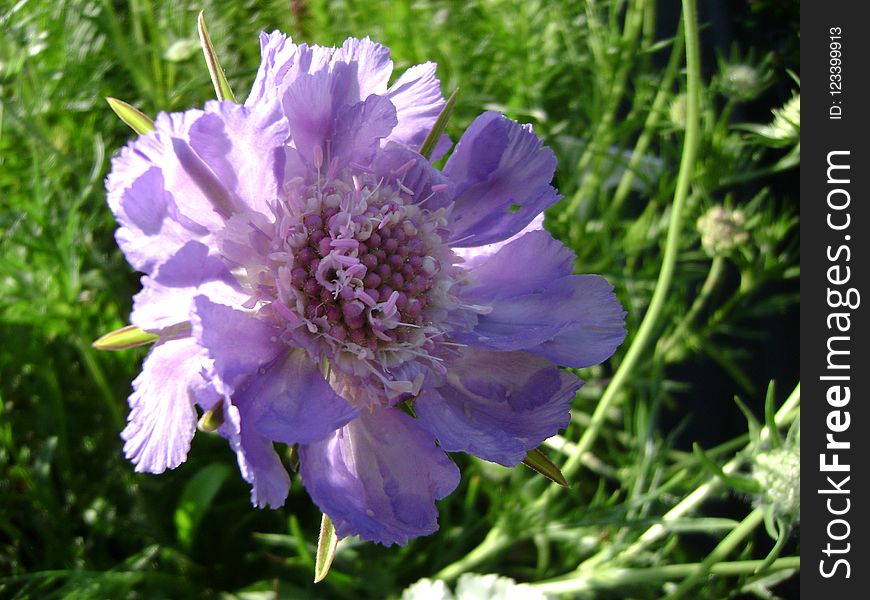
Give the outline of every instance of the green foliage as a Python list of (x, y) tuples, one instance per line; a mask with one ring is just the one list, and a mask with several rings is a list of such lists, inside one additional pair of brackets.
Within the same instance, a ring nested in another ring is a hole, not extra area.
[[(795, 373), (763, 359), (772, 345), (782, 362), (795, 366), (796, 354), (785, 338), (797, 297), (799, 270), (796, 165), (799, 160), (797, 85), (786, 73), (789, 57), (769, 48), (730, 47), (727, 60), (703, 46), (708, 70), (701, 81), (699, 142), (676, 246), (674, 277), (643, 357), (621, 383), (589, 448), (580, 453), (579, 442), (647, 312), (660, 272), (686, 129), (685, 29), (666, 18), (665, 4), (632, 0), (577, 3), (537, 0), (413, 1), (318, 0), (154, 3), (143, 0), (33, 0), (0, 6), (0, 322), (0, 560), (0, 596), (15, 598), (173, 597), (396, 598), (417, 578), (492, 572), (585, 597), (659, 598), (677, 582), (697, 598), (723, 598), (743, 592), (764, 596), (796, 568), (795, 517), (770, 498), (753, 496), (747, 477), (772, 477), (772, 460), (753, 466), (753, 455), (793, 447), (776, 433), (799, 417), (799, 401), (780, 409)], [(559, 156), (556, 184), (566, 198), (547, 214), (547, 227), (577, 253), (577, 272), (601, 273), (612, 282), (627, 311), (628, 340), (608, 364), (584, 370), (570, 428), (544, 445), (548, 457), (560, 467), (574, 455), (581, 461), (566, 490), (526, 468), (512, 470), (456, 455), (464, 476), (458, 490), (439, 504), (441, 530), (401, 548), (388, 548), (342, 539), (326, 580), (313, 585), (320, 514), (296, 481), (285, 508), (275, 511), (254, 510), (230, 449), (213, 433), (198, 433), (186, 464), (158, 477), (136, 474), (120, 452), (127, 394), (146, 348), (98, 354), (91, 340), (125, 326), (138, 281), (116, 247), (103, 187), (111, 156), (135, 134), (104, 104), (107, 96), (122, 98), (148, 115), (200, 106), (216, 93), (198, 47), (197, 15), (202, 9), (227, 82), (242, 100), (259, 64), (258, 31), (280, 29), (305, 42), (339, 45), (347, 35), (369, 36), (391, 47), (397, 72), (422, 61), (435, 60), (444, 91), (461, 89), (446, 131), (455, 140), (480, 111), (493, 108), (532, 125)], [(695, 223), (713, 209), (744, 214), (739, 242), (726, 253), (707, 254)], [(708, 435), (695, 424), (704, 410), (742, 420), (735, 394), (755, 417), (734, 439)], [(715, 376), (722, 398), (698, 398), (705, 381), (695, 371)], [(697, 489), (720, 503), (689, 503)], [(699, 573), (713, 573), (703, 586), (691, 587)], [(762, 4), (751, 18), (763, 22)]]

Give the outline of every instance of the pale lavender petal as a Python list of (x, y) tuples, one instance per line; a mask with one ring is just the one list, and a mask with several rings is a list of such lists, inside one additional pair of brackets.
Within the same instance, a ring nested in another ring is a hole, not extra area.
[(405, 144), (414, 150), (419, 150), (445, 104), (439, 81), (435, 76), (436, 68), (435, 63), (428, 62), (408, 68), (390, 87), (387, 96), (396, 107), (398, 122), (389, 139)]
[(252, 485), (251, 496), (252, 505), (262, 508), (269, 506), (277, 508), (284, 504), (290, 488), (290, 478), (273, 446), (271, 440), (256, 433), (247, 421), (246, 416), (234, 404), (224, 404), (224, 422), (219, 431), (230, 443), (231, 448), (236, 452), (240, 471), (244, 479)]
[(195, 430), (197, 419), (195, 404), (198, 394), (208, 387), (201, 373), (207, 356), (192, 337), (158, 343), (153, 347), (144, 361), (142, 371), (133, 383), (134, 391), (129, 398), (130, 412), (127, 425), (120, 436), (125, 440), (124, 449), (125, 456), (135, 464), (137, 472), (159, 473), (176, 467), (186, 459)]
[(334, 49), (319, 46), (297, 45), (283, 33), (275, 31), (270, 34), (260, 33), (261, 63), (251, 91), (244, 105), (249, 107), (259, 104), (267, 104), (280, 98), (288, 87), (303, 73), (311, 73), (321, 69), (328, 64)]
[(356, 536), (388, 546), (394, 544), (404, 545), (409, 538), (432, 533), (437, 529), (437, 512), (435, 501), (449, 494), (459, 482), (459, 470), (435, 443), (432, 435), (424, 431), (416, 421), (397, 408), (382, 408), (370, 413), (366, 412), (325, 440), (300, 447), (300, 472), (303, 483), (314, 501), (332, 519), (339, 537)]
[(455, 248), (452, 250), (465, 261), (462, 267), (469, 268), (479, 263), (493, 255), (506, 245), (533, 231), (543, 230), (544, 214), (540, 213), (523, 229), (512, 237), (502, 241), (475, 247)]
[(495, 253), (479, 256), (468, 265), (468, 272), (475, 283), (467, 287), (463, 292), (464, 296), (485, 302), (498, 298), (513, 296), (538, 291), (554, 280), (572, 274), (574, 253), (563, 244), (555, 239), (545, 230), (535, 230), (520, 236), (498, 248)]
[(336, 50), (332, 58), (333, 65), (337, 63), (346, 63), (352, 66), (356, 77), (358, 94), (359, 99), (365, 98), (371, 94), (384, 94), (387, 89), (387, 83), (392, 72), (393, 65), (388, 48), (366, 37), (362, 39), (348, 38), (341, 47)]
[(143, 289), (134, 298), (134, 306), (131, 318), (132, 324), (144, 330), (155, 332), (189, 322), (194, 300), (197, 295), (204, 295), (222, 304), (240, 304), (247, 299), (237, 282), (221, 259), (209, 253), (209, 247), (191, 240), (165, 262), (160, 265), (152, 277), (142, 277)]
[(291, 445), (311, 443), (324, 438), (353, 419), (359, 413), (349, 403), (333, 391), (322, 375), (318, 366), (301, 350), (293, 350), (277, 360), (262, 373), (242, 385), (233, 396), (233, 403), (240, 407), (243, 412), (246, 426), (254, 428), (257, 433), (269, 439)]
[(350, 89), (351, 84), (355, 85), (348, 65), (340, 62), (333, 70), (323, 69), (313, 74), (301, 74), (289, 87), (283, 99), (283, 108), (289, 127), (293, 145), (303, 160), (317, 168), (317, 162), (329, 161), (329, 157), (323, 153), (325, 142), (333, 135), (335, 120), (341, 107), (357, 100)]
[(353, 162), (365, 165), (369, 163), (379, 146), (380, 140), (388, 136), (397, 123), (396, 109), (387, 98), (371, 94), (366, 100), (344, 108), (339, 111), (332, 137), (331, 154), (333, 158), (339, 158), (342, 165)]
[(285, 160), (284, 143), (289, 134), (286, 120), (271, 121), (268, 112), (258, 107), (247, 108), (228, 101), (223, 102), (211, 101), (205, 105), (205, 113), (191, 126), (189, 135), (191, 148), (231, 195), (236, 213), (242, 204), (255, 211), (268, 215), (270, 202), (274, 201), (283, 181)]
[(499, 351), (523, 350), (544, 356), (559, 364), (579, 368), (597, 364), (609, 358), (625, 337), (624, 312), (608, 282), (597, 275), (571, 275), (574, 254), (544, 230), (530, 232), (505, 245), (492, 255), (476, 257), (468, 271), (474, 283), (460, 290), (460, 296), (466, 303), (490, 307), (487, 313), (479, 315), (473, 331), (456, 331), (453, 337), (459, 342)]
[(597, 275), (576, 275), (551, 286), (545, 294), (561, 294), (563, 299), (557, 307), (543, 303), (538, 304), (537, 310), (548, 309), (562, 314), (570, 324), (552, 338), (536, 346), (528, 347), (527, 351), (543, 356), (559, 364), (575, 368), (584, 368), (601, 363), (610, 358), (625, 338), (626, 332), (624, 325), (625, 311), (614, 294), (613, 287), (606, 279)]
[(530, 125), (521, 125), (498, 113), (487, 112), (476, 119), (461, 137), (443, 172), (457, 183), (457, 194), (450, 224), (452, 229), (450, 244), (455, 247), (481, 246), (509, 238), (529, 224), (535, 216), (561, 198), (550, 184), (557, 161), (551, 149), (542, 146)]
[(267, 322), (241, 311), (211, 301), (205, 296), (195, 297), (195, 312), (192, 320), (194, 336), (214, 361), (214, 373), (219, 392), (230, 396), (244, 377), (254, 374), (267, 366), (289, 348), (279, 337), (281, 330)]
[(468, 348), (449, 367), (449, 373), (437, 387), (426, 387), (413, 405), (421, 425), (435, 435), (444, 450), (465, 452), (507, 466), (514, 466), (522, 460), (528, 452), (569, 424), (570, 403), (583, 382), (573, 375), (556, 367), (548, 360), (522, 352), (497, 352)]
[(115, 236), (129, 262), (138, 270), (149, 273), (187, 242), (193, 240), (208, 243), (208, 233), (219, 228), (222, 222), (209, 199), (204, 196), (175, 154), (173, 139), (184, 139), (193, 123), (202, 115), (202, 111), (192, 110), (184, 113), (160, 114), (155, 121), (155, 131), (140, 137), (123, 148), (118, 156), (112, 159), (112, 169), (106, 181), (108, 203), (120, 226)]

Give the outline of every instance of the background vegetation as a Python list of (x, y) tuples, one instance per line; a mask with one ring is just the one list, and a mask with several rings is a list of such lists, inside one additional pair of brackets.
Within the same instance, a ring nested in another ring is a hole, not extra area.
[[(571, 2), (532, 0), (417, 1), (309, 0), (284, 1), (1, 0), (0, 13), (0, 598), (394, 598), (420, 577), (455, 579), (464, 572), (499, 573), (557, 595), (610, 598), (789, 596), (796, 590), (799, 513), (799, 394), (797, 364), (798, 219), (796, 167), (799, 161), (798, 3), (701, 1), (699, 35), (682, 25), (677, 3), (634, 0)], [(511, 470), (456, 455), (464, 476), (458, 491), (440, 503), (440, 532), (392, 550), (345, 539), (326, 582), (310, 584), (320, 516), (299, 484), (281, 510), (255, 510), (225, 441), (200, 432), (185, 465), (161, 476), (136, 475), (120, 451), (126, 398), (144, 352), (96, 353), (90, 341), (125, 324), (139, 280), (118, 251), (103, 188), (109, 157), (135, 135), (106, 107), (105, 96), (119, 97), (150, 115), (202, 105), (214, 93), (196, 39), (195, 17), (201, 8), (236, 96), (244, 97), (259, 63), (258, 31), (279, 29), (302, 41), (333, 46), (349, 35), (371, 37), (391, 47), (397, 71), (426, 60), (437, 61), (443, 88), (461, 90), (448, 131), (455, 140), (480, 111), (494, 108), (533, 125), (560, 158), (555, 182), (565, 197), (547, 216), (547, 227), (577, 252), (576, 271), (600, 273), (612, 281), (627, 311), (628, 340), (607, 365), (585, 370), (570, 428), (543, 448), (573, 481), (570, 490), (557, 487), (523, 467)], [(686, 36), (700, 40), (699, 90), (687, 88)], [(698, 142), (694, 161), (682, 161), (687, 124)], [(665, 289), (659, 273), (670, 260), (674, 273)], [(662, 298), (649, 310), (657, 284)]]

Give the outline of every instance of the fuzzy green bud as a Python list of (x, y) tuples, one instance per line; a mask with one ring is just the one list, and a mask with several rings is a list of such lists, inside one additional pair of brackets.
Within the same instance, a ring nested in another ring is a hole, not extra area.
[(669, 106), (669, 116), (672, 126), (678, 129), (684, 129), (686, 124), (687, 98), (685, 94), (679, 94), (674, 97)]
[(748, 101), (757, 97), (763, 89), (764, 85), (763, 79), (758, 70), (751, 66), (743, 64), (735, 64), (733, 65), (728, 65), (723, 69), (721, 87), (724, 94), (729, 97), (738, 101)]
[(762, 490), (761, 504), (771, 505), (776, 515), (792, 523), (800, 521), (800, 449), (799, 444), (787, 444), (781, 447), (759, 454), (756, 458), (753, 470), (753, 478), (759, 483)]
[(739, 210), (731, 210), (717, 205), (710, 209), (697, 220), (697, 228), (701, 236), (701, 243), (704, 250), (711, 257), (726, 255), (735, 248), (748, 241), (750, 235), (745, 231), (746, 219), (745, 214)]

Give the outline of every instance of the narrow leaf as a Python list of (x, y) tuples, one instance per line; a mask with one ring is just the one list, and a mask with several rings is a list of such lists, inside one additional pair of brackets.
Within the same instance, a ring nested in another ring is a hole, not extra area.
[(209, 35), (205, 22), (203, 11), (198, 14), (198, 31), (203, 52), (207, 65), (215, 90), (217, 98), (222, 101), (225, 100), (236, 101), (235, 97), (226, 78), (225, 74), (220, 64)]
[(561, 486), (566, 487), (570, 487), (568, 482), (557, 466), (539, 449), (535, 449), (528, 452), (522, 463), (523, 464)]
[(205, 467), (189, 480), (183, 491), (174, 515), (177, 537), (180, 543), (186, 548), (190, 548), (199, 525), (206, 514), (220, 488), (231, 472), (228, 466), (221, 463), (215, 463)]
[(339, 539), (330, 518), (323, 513), (316, 555), (314, 583), (318, 583), (326, 577), (333, 562)]
[(150, 344), (158, 340), (159, 336), (144, 331), (134, 326), (130, 325), (106, 334), (93, 342), (92, 346), (99, 350), (123, 350)]
[(750, 478), (727, 474), (720, 466), (710, 459), (696, 442), (693, 446), (694, 454), (700, 461), (702, 465), (722, 480), (727, 485), (736, 490), (754, 494), (758, 494), (761, 490), (758, 482)]
[(154, 130), (154, 125), (151, 119), (136, 108), (125, 102), (112, 97), (107, 97), (106, 100), (112, 109), (120, 119), (137, 133), (141, 135)]
[(764, 409), (765, 425), (770, 432), (770, 440), (773, 447), (777, 448), (782, 446), (782, 439), (776, 424), (775, 415), (776, 411), (775, 400), (775, 382), (771, 380), (768, 386), (765, 401)]
[(459, 90), (456, 88), (447, 100), (433, 127), (421, 145), (420, 154), (428, 159), (431, 157), (440, 138), (444, 132), (454, 107)]

